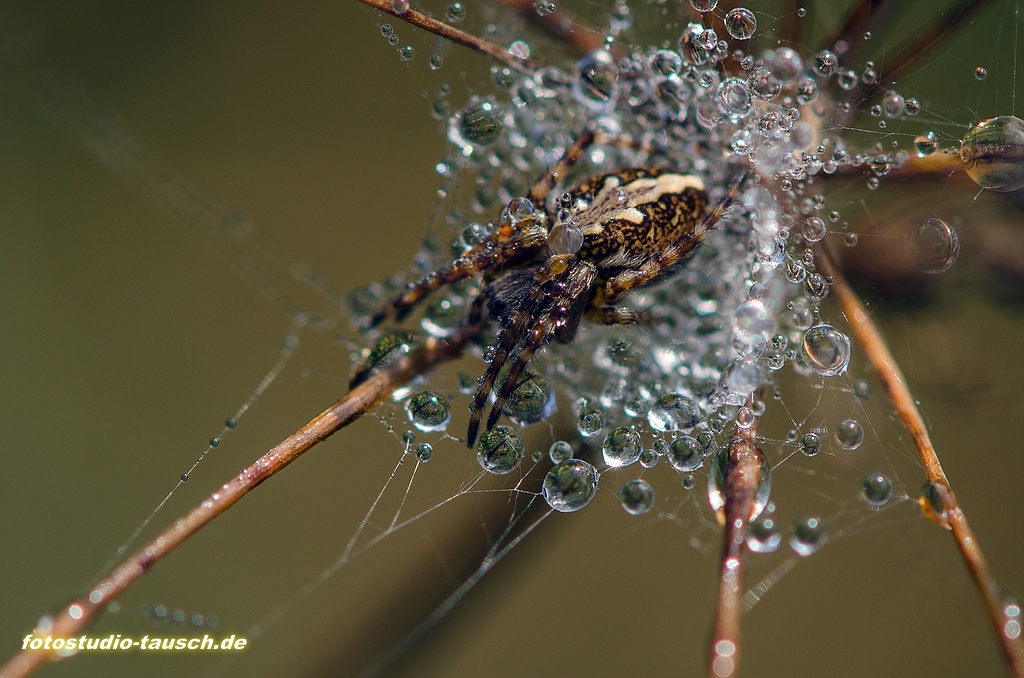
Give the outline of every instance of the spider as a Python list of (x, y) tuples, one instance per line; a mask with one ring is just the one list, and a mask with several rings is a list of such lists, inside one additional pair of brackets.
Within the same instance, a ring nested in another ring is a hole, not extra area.
[[(649, 322), (648, 314), (613, 305), (629, 290), (645, 285), (688, 258), (736, 196), (747, 175), (741, 172), (715, 207), (709, 210), (709, 198), (700, 177), (651, 167), (630, 167), (588, 178), (563, 195), (557, 219), (552, 219), (546, 208), (546, 198), (589, 146), (599, 141), (621, 143), (621, 139), (599, 137), (593, 130), (585, 130), (567, 149), (560, 160), (531, 187), (528, 199), (515, 200), (493, 235), (472, 247), (458, 259), (410, 284), (371, 318), (371, 327), (392, 313), (401, 321), (422, 298), (439, 288), (481, 274), (483, 286), (471, 305), (464, 322), (470, 326), (483, 325), (484, 305), (502, 327), (496, 347), (474, 397), (466, 444), (473, 448), (487, 401), (503, 369), (507, 370), (487, 417), (485, 431), (493, 428), (534, 354), (552, 338), (564, 344), (572, 341), (584, 316), (606, 325), (643, 324)], [(366, 376), (359, 372), (352, 380), (356, 384)]]

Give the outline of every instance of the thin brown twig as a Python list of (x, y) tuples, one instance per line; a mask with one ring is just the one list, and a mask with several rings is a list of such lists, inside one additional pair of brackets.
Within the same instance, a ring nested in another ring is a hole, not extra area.
[[(90, 626), (102, 610), (159, 561), (263, 482), (283, 469), (312, 447), (357, 419), (381, 402), (399, 386), (436, 365), (460, 355), (473, 331), (467, 328), (447, 340), (432, 339), (353, 389), (348, 394), (250, 465), (187, 513), (175, 521), (145, 546), (132, 555), (88, 592), (51, 615), (45, 616), (33, 632), (38, 637), (69, 638), (78, 637)], [(10, 658), (0, 669), (0, 678), (22, 678), (30, 675), (47, 663), (63, 658), (55, 651), (24, 649)]]
[(898, 416), (908, 431), (923, 465), (931, 487), (941, 503), (942, 514), (937, 521), (950, 530), (970, 575), (981, 597), (1011, 675), (1024, 678), (1024, 638), (1007, 634), (1004, 628), (1006, 621), (1002, 608), (1004, 604), (1000, 599), (1000, 586), (989, 568), (978, 541), (970, 528), (965, 514), (954, 494), (940, 463), (912, 394), (898, 365), (860, 299), (843, 276), (830, 251), (825, 247), (818, 247), (816, 260), (823, 273), (832, 278), (831, 292), (850, 324), (858, 341), (866, 353)]
[(604, 36), (595, 30), (579, 23), (561, 10), (543, 15), (538, 12), (533, 0), (502, 0), (505, 4), (519, 11), (521, 15), (554, 39), (563, 43), (581, 56), (603, 47), (605, 42)]
[(504, 48), (437, 20), (411, 8), (401, 13), (393, 9), (391, 0), (358, 0), (358, 1), (441, 37), (475, 50), (518, 70), (533, 70), (539, 67), (538, 63), (528, 58), (516, 56)]
[(722, 539), (722, 552), (715, 622), (710, 641), (707, 675), (711, 678), (720, 678), (736, 675), (739, 664), (742, 579), (746, 536), (756, 500), (757, 487), (761, 480), (761, 453), (755, 442), (758, 419), (748, 428), (738, 428), (729, 442), (727, 462), (723, 480), (725, 503), (723, 509), (725, 518)]

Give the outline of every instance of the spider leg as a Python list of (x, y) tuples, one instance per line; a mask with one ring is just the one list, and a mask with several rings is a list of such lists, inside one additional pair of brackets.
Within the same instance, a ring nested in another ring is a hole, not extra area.
[(370, 322), (371, 327), (377, 325), (392, 311), (399, 321), (423, 298), (439, 288), (471, 277), (483, 271), (519, 262), (534, 257), (546, 244), (546, 230), (537, 226), (518, 230), (507, 236), (501, 234), (473, 248), (470, 252), (437, 271), (429, 273), (418, 281), (411, 283), (388, 303), (375, 313)]
[(582, 157), (587, 148), (596, 143), (606, 145), (626, 146), (650, 151), (653, 147), (652, 143), (639, 141), (626, 135), (615, 135), (597, 131), (590, 127), (586, 127), (577, 137), (573, 143), (567, 147), (559, 161), (532, 186), (529, 192), (529, 197), (537, 209), (543, 210), (545, 200), (553, 188)]
[(608, 303), (614, 302), (629, 290), (643, 285), (655, 278), (664, 270), (673, 266), (688, 256), (722, 217), (725, 211), (732, 203), (750, 174), (744, 170), (733, 182), (725, 196), (697, 223), (694, 229), (653, 257), (639, 269), (627, 270), (607, 280), (602, 291), (602, 298)]
[[(471, 406), (471, 416), (467, 433), (467, 446), (472, 447), (475, 442), (486, 401), (501, 370), (509, 356), (519, 343), (548, 297), (548, 289), (552, 284), (556, 284), (564, 272), (565, 256), (552, 257), (536, 272), (529, 296), (515, 312), (510, 325), (501, 331), (495, 352), (481, 381)], [(553, 269), (553, 264), (559, 267), (559, 273)]]
[(533, 320), (534, 324), (517, 356), (509, 369), (505, 379), (498, 391), (487, 420), (486, 430), (493, 428), (502, 413), (508, 397), (518, 385), (520, 377), (535, 353), (562, 326), (570, 321), (575, 301), (589, 292), (597, 274), (596, 268), (588, 262), (579, 262), (569, 273), (553, 304), (545, 314)]

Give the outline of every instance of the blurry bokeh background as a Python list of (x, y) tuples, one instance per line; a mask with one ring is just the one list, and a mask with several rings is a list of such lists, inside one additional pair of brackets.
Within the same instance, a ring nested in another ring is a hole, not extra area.
[[(445, 136), (429, 110), (442, 83), (450, 83), (455, 106), (471, 91), (486, 90), (489, 62), (453, 46), (436, 74), (426, 66), (436, 40), (402, 24), (396, 28), (418, 57), (404, 64), (381, 36), (376, 13), (348, 0), (329, 3), (182, 2), (164, 6), (127, 2), (7, 3), (0, 10), (0, 655), (13, 652), (41, 614), (79, 592), (171, 487), (272, 365), (292, 324), (287, 312), (239, 273), (232, 242), (206, 220), (219, 215), (242, 230), (251, 223), (340, 291), (383, 278), (411, 261), (434, 203)], [(391, 669), (395, 675), (692, 675), (702, 671), (717, 568), (714, 555), (692, 549), (687, 532), (668, 521), (631, 518), (607, 490), (581, 514), (552, 517), (496, 567), (434, 632)], [(984, 615), (950, 538), (906, 502), (900, 512), (853, 536), (837, 539), (785, 576), (744, 619), (744, 675), (925, 676), (1001, 675), (1003, 669)], [(328, 441), (213, 523), (134, 586), (91, 632), (96, 635), (245, 635), (339, 557), (400, 457), (401, 445), (380, 423), (368, 418)], [(1024, 328), (1019, 287), (993, 277), (964, 230), (960, 263), (922, 299), (888, 301), (867, 291), (929, 421), (944, 465), (997, 575), (1016, 591), (1024, 590), (1024, 514), (1018, 494), (1024, 473), (1019, 436)], [(43, 675), (354, 675), (366, 669), (473, 570), (488, 546), (477, 502), (465, 497), (375, 546), (289, 610), (240, 656), (90, 653), (48, 668)], [(344, 323), (306, 331), (287, 371), (153, 521), (160, 528), (344, 393), (349, 359)], [(1012, 49), (1016, 0), (1004, 0), (973, 21), (954, 57), (921, 63), (906, 86), (932, 110), (949, 112), (949, 134), (980, 116), (1007, 113), (1016, 67), (987, 48), (996, 41)], [(474, 476), (475, 461), (465, 449), (447, 440), (417, 475), (413, 510), (441, 503)], [(214, 631), (157, 623), (139, 612), (160, 605), (219, 618)], [(918, 198), (968, 219), (999, 206), (970, 192)], [(337, 302), (281, 274), (289, 300), (323, 310)], [(877, 401), (879, 442), (902, 459), (908, 446)], [(600, 26), (606, 8), (558, 2)], [(976, 60), (989, 66), (984, 90), (970, 90)], [(891, 210), (902, 211), (914, 198), (905, 192), (885, 197)], [(824, 2), (821, 16), (841, 16), (841, 9)], [(925, 478), (901, 478), (913, 491)]]

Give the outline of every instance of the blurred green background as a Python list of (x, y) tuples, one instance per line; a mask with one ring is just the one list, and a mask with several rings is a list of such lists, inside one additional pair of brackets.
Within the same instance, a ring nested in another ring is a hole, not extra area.
[[(182, 2), (164, 6), (125, 2), (12, 3), (0, 6), (0, 416), (4, 464), (0, 485), (0, 655), (13, 651), (41, 614), (78, 593), (164, 495), (270, 367), (291, 324), (287, 312), (239, 276), (236, 252), (252, 253), (218, 229), (252, 221), (288, 253), (322, 273), (340, 291), (384, 277), (410, 262), (432, 210), (445, 139), (429, 109), (442, 83), (451, 82), (456, 106), (463, 91), (486, 88), (488, 62), (455, 46), (437, 73), (426, 67), (435, 39), (393, 21), (418, 57), (404, 64), (381, 36), (374, 12), (349, 1), (329, 3)], [(585, 512), (552, 518), (511, 553), (395, 671), (395, 675), (700, 674), (713, 603), (716, 558), (691, 549), (687, 532), (667, 521), (632, 519), (606, 490)], [(744, 620), (744, 675), (926, 676), (1002, 675), (1000, 660), (982, 611), (949, 537), (907, 505), (873, 529), (834, 541), (787, 575)], [(400, 445), (384, 426), (367, 419), (331, 439), (208, 527), (131, 589), (92, 633), (201, 635), (142, 617), (139, 609), (159, 605), (220, 618), (214, 634), (244, 634), (337, 559), (398, 460)], [(946, 469), (998, 576), (1018, 592), (1024, 590), (1024, 517), (1018, 496), (1024, 473), (1019, 440), (1022, 322), (1019, 293), (990, 281), (964, 233), (961, 261), (923, 306), (880, 306), (878, 314), (924, 408)], [(472, 571), (487, 546), (476, 499), (465, 497), (373, 548), (288, 612), (240, 656), (90, 654), (48, 668), (42, 675), (357, 675)], [(349, 351), (333, 339), (347, 327), (308, 330), (287, 371), (153, 522), (162, 527), (344, 392)], [(944, 60), (925, 60), (906, 83), (910, 94), (927, 100), (948, 140), (977, 115), (1004, 113), (1016, 69), (990, 55), (994, 35), (1013, 48), (1004, 20), (1011, 1), (997, 4), (969, 28), (970, 39)], [(451, 496), (476, 472), (473, 457), (449, 440), (419, 472), (409, 510), (422, 510)], [(292, 301), (327, 310), (334, 304), (284, 272), (275, 281)], [(902, 459), (907, 448), (877, 402), (880, 442)], [(963, 218), (987, 208), (970, 193), (942, 198)], [(967, 90), (979, 58), (990, 66), (984, 89)], [(575, 10), (600, 24), (604, 10), (579, 3)], [(902, 478), (912, 492), (924, 475)], [(829, 3), (821, 17), (842, 13)]]

